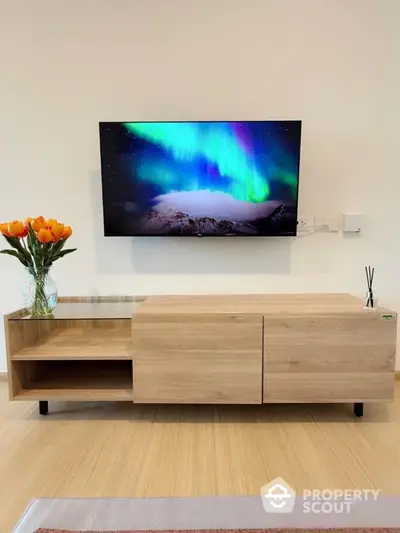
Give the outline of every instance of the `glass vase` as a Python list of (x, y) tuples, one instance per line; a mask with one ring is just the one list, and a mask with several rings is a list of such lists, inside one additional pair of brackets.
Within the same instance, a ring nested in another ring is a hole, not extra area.
[(42, 267), (43, 268), (29, 269), (27, 272), (28, 276), (22, 290), (23, 297), (25, 306), (29, 311), (32, 316), (42, 316), (51, 315), (56, 306), (58, 293), (57, 287), (50, 275), (50, 268)]

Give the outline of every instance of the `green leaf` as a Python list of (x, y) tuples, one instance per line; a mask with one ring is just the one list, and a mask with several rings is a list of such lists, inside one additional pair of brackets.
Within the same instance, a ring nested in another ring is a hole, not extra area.
[(62, 239), (56, 243), (53, 244), (52, 247), (50, 254), (46, 262), (46, 265), (49, 266), (53, 263), (53, 261), (57, 259), (59, 253), (67, 242), (67, 239)]
[(28, 248), (30, 249), (32, 246), (37, 240), (36, 235), (31, 225), (29, 225), (28, 232)]
[(25, 256), (21, 254), (14, 250), (0, 250), (0, 253), (10, 255), (16, 257), (24, 266), (29, 268), (30, 264), (26, 261)]
[(28, 238), (27, 237), (28, 248), (33, 258), (36, 267), (40, 267), (41, 266), (40, 255), (40, 243), (37, 239), (36, 235), (31, 225), (29, 225)]
[(54, 247), (54, 243), (46, 243), (42, 244), (42, 250), (43, 264), (46, 266), (50, 266), (52, 261), (53, 251)]
[(35, 255), (35, 251), (36, 241), (37, 243), (36, 235), (30, 225), (29, 228), (27, 239), (27, 242), (28, 248), (32, 255), (33, 256)]
[(6, 236), (4, 235), (5, 238), (10, 245), (11, 246), (16, 249), (18, 249), (18, 238), (16, 237), (12, 237)]
[(78, 249), (66, 249), (68, 250), (63, 250), (58, 253), (56, 257), (53, 257), (52, 261), (54, 262), (60, 258), (64, 257), (64, 256), (73, 252), (77, 250)]
[(25, 260), (28, 264), (32, 264), (32, 259), (30, 254), (29, 253), (21, 243), (20, 239), (16, 237), (5, 237), (8, 243), (22, 255), (25, 259)]
[(67, 241), (67, 239), (61, 239), (61, 240), (54, 244), (52, 251), (52, 252), (53, 257), (55, 255), (63, 248)]

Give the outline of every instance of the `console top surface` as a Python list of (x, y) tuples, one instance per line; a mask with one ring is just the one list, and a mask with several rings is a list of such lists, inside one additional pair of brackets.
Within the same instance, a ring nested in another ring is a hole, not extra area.
[[(203, 295), (149, 296), (141, 306), (136, 316), (167, 314), (259, 314), (263, 315), (292, 314), (314, 314), (325, 313), (329, 314), (342, 313), (371, 313), (363, 309), (363, 300), (348, 294), (267, 294), (235, 295)], [(379, 309), (379, 311), (390, 312), (386, 309)]]

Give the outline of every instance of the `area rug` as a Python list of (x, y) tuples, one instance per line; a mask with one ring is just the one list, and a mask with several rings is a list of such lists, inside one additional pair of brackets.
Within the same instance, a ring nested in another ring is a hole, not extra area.
[[(300, 529), (289, 528), (285, 529), (199, 529), (164, 530), (152, 531), (142, 531), (138, 530), (124, 531), (93, 531), (89, 533), (177, 533), (178, 530), (181, 533), (291, 533), (294, 531), (297, 533), (400, 533), (400, 528), (339, 528), (317, 529)], [(74, 531), (63, 529), (37, 529), (34, 533), (86, 533), (83, 531)]]
[(148, 498), (36, 499), (31, 502), (16, 526), (12, 533), (61, 533), (65, 532), (82, 533), (131, 533), (166, 533), (171, 532), (190, 533), (288, 533), (293, 530), (297, 533), (339, 533), (400, 533), (400, 496), (383, 496), (374, 501), (357, 501), (352, 505), (349, 513), (319, 514), (302, 512), (302, 499), (297, 497), (292, 513), (265, 513), (260, 496), (172, 498)]

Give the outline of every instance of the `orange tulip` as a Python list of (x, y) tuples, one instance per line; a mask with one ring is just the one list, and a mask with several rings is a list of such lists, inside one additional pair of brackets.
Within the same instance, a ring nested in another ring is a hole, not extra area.
[(9, 223), (8, 228), (8, 232), (11, 237), (22, 237), (27, 235), (26, 228), (25, 230), (24, 225), (22, 221), (15, 220), (15, 221)]
[(47, 243), (54, 242), (54, 238), (52, 233), (49, 229), (45, 228), (40, 228), (37, 234), (37, 236), (38, 240), (42, 243)]
[(68, 239), (72, 234), (72, 228), (69, 226), (64, 226), (64, 232), (62, 236), (63, 239)]
[(29, 229), (29, 226), (34, 219), (33, 217), (27, 217), (24, 222), (24, 226)]
[(57, 242), (62, 238), (63, 238), (64, 230), (64, 225), (56, 222), (51, 226), (50, 230), (54, 238), (54, 241)]
[(50, 229), (53, 225), (58, 223), (59, 222), (55, 219), (48, 219), (46, 222), (46, 227)]
[(7, 223), (0, 223), (0, 232), (5, 236), (10, 237), (10, 235), (8, 231), (8, 228), (9, 224)]
[(46, 221), (43, 216), (41, 216), (36, 218), (31, 221), (31, 225), (35, 232), (39, 232), (41, 228), (46, 228)]
[(29, 232), (28, 227), (27, 228), (24, 224), (24, 228), (23, 233), (18, 236), (18, 237), (23, 238), (27, 236)]

